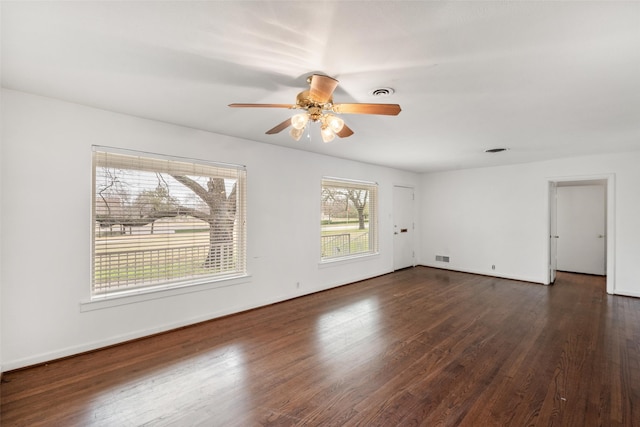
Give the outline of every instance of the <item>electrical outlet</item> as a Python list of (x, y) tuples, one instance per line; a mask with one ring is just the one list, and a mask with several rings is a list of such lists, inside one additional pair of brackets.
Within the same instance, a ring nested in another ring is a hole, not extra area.
[(298, 288), (299, 290), (300, 286), (300, 282), (296, 282), (296, 288)]
[(495, 265), (492, 265), (492, 270), (495, 270)]

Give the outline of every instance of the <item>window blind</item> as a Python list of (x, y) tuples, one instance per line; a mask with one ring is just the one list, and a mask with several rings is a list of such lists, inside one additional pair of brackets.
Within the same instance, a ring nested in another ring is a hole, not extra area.
[(93, 167), (94, 175), (92, 262), (92, 296), (120, 294), (147, 288), (163, 288), (192, 283), (201, 283), (204, 279), (234, 277), (246, 274), (246, 250), (245, 227), (246, 205), (246, 171), (243, 166), (223, 164), (119, 150), (115, 153), (101, 148), (94, 149)]

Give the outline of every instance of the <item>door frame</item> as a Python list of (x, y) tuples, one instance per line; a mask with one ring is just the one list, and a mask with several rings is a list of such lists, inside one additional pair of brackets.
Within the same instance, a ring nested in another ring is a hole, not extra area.
[(549, 273), (548, 284), (552, 284), (556, 281), (557, 263), (557, 186), (557, 181), (549, 181), (549, 198), (548, 196), (549, 204), (549, 262), (548, 269)]
[(545, 260), (546, 264), (545, 269), (547, 271), (546, 284), (551, 284), (551, 267), (552, 263), (550, 246), (551, 226), (552, 216), (556, 213), (551, 211), (552, 207), (550, 202), (552, 183), (561, 184), (573, 183), (587, 185), (596, 181), (605, 182), (606, 230), (605, 229), (606, 241), (606, 248), (605, 252), (606, 260), (606, 292), (609, 294), (615, 294), (615, 174), (611, 173), (610, 174), (590, 175), (551, 177), (547, 178), (547, 203), (546, 252)]

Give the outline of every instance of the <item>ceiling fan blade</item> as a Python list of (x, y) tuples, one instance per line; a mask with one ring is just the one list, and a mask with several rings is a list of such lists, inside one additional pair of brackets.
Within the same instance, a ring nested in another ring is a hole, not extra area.
[(354, 133), (345, 123), (343, 127), (338, 133), (337, 131), (336, 135), (341, 138), (345, 138), (350, 136)]
[(288, 104), (257, 104), (237, 103), (233, 103), (228, 105), (229, 107), (236, 108), (284, 108), (291, 109), (296, 108), (296, 105)]
[(291, 125), (291, 118), (288, 118), (288, 119), (279, 124), (273, 128), (267, 131), (266, 134), (275, 134), (280, 132), (285, 129)]
[(315, 74), (311, 76), (309, 96), (314, 100), (321, 103), (325, 103), (330, 100), (334, 91), (338, 84), (338, 80), (332, 78), (327, 76)]
[(334, 104), (332, 108), (334, 112), (338, 113), (357, 114), (366, 114), (389, 115), (398, 115), (401, 110), (400, 106), (397, 104), (374, 104), (354, 103), (348, 104)]

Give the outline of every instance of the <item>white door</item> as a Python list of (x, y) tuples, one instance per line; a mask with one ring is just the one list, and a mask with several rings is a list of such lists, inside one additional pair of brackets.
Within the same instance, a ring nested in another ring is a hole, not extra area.
[(550, 261), (549, 266), (550, 280), (550, 284), (554, 283), (556, 278), (557, 262), (557, 244), (558, 240), (557, 229), (557, 183), (551, 181), (549, 186), (550, 220), (549, 240), (550, 250)]
[(557, 188), (557, 236), (557, 270), (599, 275), (605, 275), (605, 231), (606, 227), (605, 216), (605, 189), (603, 185), (580, 185), (578, 186), (561, 186)]
[(394, 232), (394, 270), (415, 266), (414, 255), (414, 222), (413, 218), (414, 190), (408, 187), (394, 186), (393, 195), (393, 210)]

